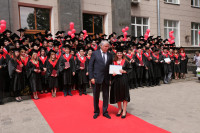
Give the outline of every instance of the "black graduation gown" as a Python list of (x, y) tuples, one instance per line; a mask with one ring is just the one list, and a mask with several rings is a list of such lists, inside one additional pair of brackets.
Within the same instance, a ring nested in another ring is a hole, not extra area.
[(6, 56), (4, 54), (0, 54), (0, 66), (3, 68), (0, 68), (0, 83), (1, 81), (0, 86), (0, 102), (2, 102), (3, 98), (3, 92), (5, 88), (5, 84), (6, 80), (5, 79), (5, 74), (6, 76), (5, 70), (7, 67)]
[[(180, 54), (180, 60), (181, 58), (180, 63), (180, 73), (187, 73), (187, 67), (188, 59), (187, 55), (184, 56)], [(183, 59), (185, 60), (182, 60)]]
[[(177, 58), (174, 54), (174, 64), (175, 62), (174, 67), (174, 72), (176, 73), (180, 73), (180, 56), (179, 54)], [(179, 63), (179, 64), (178, 65), (178, 63)]]
[(124, 65), (123, 63), (122, 69), (126, 71), (127, 73), (124, 73), (121, 75), (112, 76), (111, 84), (110, 99), (110, 103), (113, 104), (118, 103), (116, 102), (121, 102), (125, 101), (130, 102), (130, 98), (129, 89), (130, 88), (128, 82), (128, 71), (129, 73), (130, 67), (130, 63), (127, 61), (125, 61)]
[(170, 72), (172, 72), (171, 66), (171, 62), (170, 64), (167, 64), (164, 60), (165, 58), (169, 58), (171, 57), (167, 54), (166, 56), (162, 54), (161, 57), (161, 61), (163, 61), (162, 65), (163, 63), (163, 71), (165, 75), (169, 73)]
[(87, 57), (83, 57), (87, 59), (86, 60), (84, 63), (85, 68), (82, 70), (80, 70), (80, 66), (81, 60), (80, 62), (79, 57), (77, 57), (76, 60), (76, 70), (77, 74), (78, 82), (79, 85), (86, 84), (88, 83), (88, 79), (86, 75), (86, 74), (88, 71), (89, 59), (88, 61)]
[[(160, 54), (158, 59), (157, 59), (153, 53), (151, 57), (152, 57), (152, 62), (154, 75), (154, 79), (157, 78), (161, 78), (162, 74), (161, 76), (161, 62), (160, 64), (161, 59)], [(158, 60), (158, 61), (157, 63), (156, 60)]]
[(37, 73), (33, 70), (36, 69), (40, 69), (42, 72), (43, 68), (42, 68), (40, 63), (38, 60), (39, 64), (39, 67), (36, 67), (36, 64), (35, 66), (31, 60), (30, 60), (27, 65), (27, 76), (29, 80), (32, 92), (41, 91), (42, 87), (41, 78), (41, 73)]
[[(142, 61), (140, 62), (139, 58), (137, 56), (137, 52), (134, 57), (135, 59), (136, 67), (137, 77), (138, 79), (142, 79), (143, 77), (143, 73), (145, 65), (145, 61), (143, 56), (144, 56), (142, 53), (141, 57), (142, 55)], [(144, 66), (139, 66), (140, 63), (141, 65), (141, 62), (142, 62)]]
[[(59, 65), (59, 69), (60, 73), (62, 73), (63, 86), (64, 85), (70, 85), (72, 84), (73, 76), (73, 72), (75, 72), (75, 65), (74, 56), (68, 55), (72, 57), (69, 58), (69, 61), (66, 60), (65, 57), (66, 59), (65, 55), (64, 55), (60, 57)], [(70, 66), (68, 69), (65, 69), (65, 62), (69, 62)]]
[[(47, 85), (48, 81), (46, 76), (46, 72), (42, 71), (41, 74), (42, 85), (42, 89), (47, 89)], [(46, 68), (48, 57), (47, 56), (43, 58), (39, 57), (38, 59), (42, 68)]]
[(145, 73), (146, 79), (153, 79), (154, 75), (152, 61), (152, 59), (151, 60), (150, 57), (152, 58), (151, 53), (150, 52), (149, 57), (148, 57), (147, 53), (142, 54), (145, 56), (143, 56), (144, 58), (145, 66), (149, 68), (147, 69), (145, 69), (146, 75)]
[(11, 85), (12, 91), (20, 93), (20, 91), (24, 88), (23, 83), (24, 83), (23, 79), (23, 75), (21, 71), (21, 73), (16, 72), (17, 66), (20, 65), (18, 62), (13, 59), (10, 59), (8, 65), (8, 70), (11, 81)]
[[(58, 83), (59, 69), (59, 60), (57, 60), (57, 62), (55, 66), (53, 68), (53, 66), (48, 59), (47, 64), (47, 69), (46, 76), (48, 79), (49, 89), (59, 88), (57, 87), (59, 87)], [(57, 71), (57, 77), (55, 77), (51, 76), (53, 71), (53, 70)], [(55, 64), (55, 61), (54, 62)]]
[(170, 60), (171, 58), (171, 63), (170, 63), (172, 74), (172, 78), (174, 78), (174, 55), (172, 54), (171, 56), (169, 53)]

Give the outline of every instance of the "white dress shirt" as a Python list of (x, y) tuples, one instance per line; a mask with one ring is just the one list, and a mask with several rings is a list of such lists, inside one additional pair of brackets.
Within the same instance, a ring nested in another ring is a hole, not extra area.
[(103, 54), (104, 54), (105, 58), (105, 65), (107, 61), (107, 52), (105, 53), (103, 53), (104, 52), (100, 49), (102, 56), (103, 59)]

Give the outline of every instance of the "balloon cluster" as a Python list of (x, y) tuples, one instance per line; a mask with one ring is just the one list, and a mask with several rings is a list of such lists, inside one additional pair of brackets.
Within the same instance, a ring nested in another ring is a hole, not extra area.
[(0, 33), (4, 32), (6, 28), (6, 21), (5, 20), (1, 20), (0, 23)]
[(144, 39), (147, 40), (149, 36), (150, 32), (150, 29), (147, 29), (145, 35), (144, 34)]
[(127, 32), (125, 32), (129, 30), (129, 27), (127, 25), (126, 27), (122, 29), (123, 34), (124, 36), (123, 41), (126, 41), (127, 39)]
[(74, 29), (74, 22), (70, 22), (69, 26), (70, 24), (70, 31), (68, 31), (68, 35), (71, 36), (72, 39), (75, 37), (76, 29)]
[(200, 31), (198, 32), (199, 34), (200, 36)]
[(84, 37), (83, 40), (85, 40), (85, 39), (88, 35), (86, 30), (81, 31), (84, 33)]
[(173, 35), (174, 31), (170, 31), (169, 33), (169, 37), (170, 37), (168, 40), (169, 43), (172, 44), (176, 41), (174, 41), (175, 37)]

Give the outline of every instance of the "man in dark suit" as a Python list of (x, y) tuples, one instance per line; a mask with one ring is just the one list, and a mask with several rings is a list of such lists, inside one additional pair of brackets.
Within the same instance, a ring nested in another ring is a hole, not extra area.
[(103, 116), (109, 119), (111, 119), (111, 118), (108, 114), (107, 108), (108, 108), (109, 90), (110, 75), (109, 74), (109, 65), (112, 64), (113, 58), (112, 60), (112, 56), (108, 51), (110, 45), (108, 41), (102, 41), (100, 44), (100, 50), (94, 51), (92, 55), (89, 64), (89, 77), (94, 87), (93, 88), (94, 106), (94, 114), (93, 118), (96, 119), (99, 115), (100, 112), (99, 107), (99, 102), (100, 90), (102, 87), (103, 95)]

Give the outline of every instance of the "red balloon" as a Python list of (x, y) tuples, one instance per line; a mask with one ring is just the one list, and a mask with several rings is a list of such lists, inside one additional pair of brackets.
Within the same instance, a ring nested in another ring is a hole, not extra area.
[(126, 31), (124, 27), (122, 30), (123, 33)]
[(200, 36), (200, 31), (198, 32), (199, 34)]
[(171, 40), (174, 40), (176, 38), (173, 36), (172, 35)]
[(126, 41), (126, 38), (123, 38), (123, 41)]
[(171, 44), (175, 43), (175, 41), (173, 40), (171, 40)]
[(0, 22), (1, 24), (5, 24), (6, 26), (6, 21), (5, 20), (1, 20)]
[(127, 32), (124, 32), (124, 36), (127, 36)]
[(147, 38), (148, 38), (149, 35), (147, 33), (144, 35), (146, 39)]
[(5, 24), (1, 24), (1, 29), (4, 31), (6, 29), (6, 25)]
[(72, 22), (70, 22), (70, 30), (74, 29), (74, 23)]
[(171, 42), (171, 39), (169, 37), (168, 41)]
[(126, 25), (125, 30), (128, 31), (129, 29), (128, 25), (127, 27)]
[(2, 30), (0, 26), (0, 33), (2, 33)]
[(72, 33), (71, 31), (68, 31), (68, 32), (69, 37)]
[(76, 29), (72, 29), (72, 33), (76, 33)]
[(171, 33), (174, 33), (174, 31), (171, 31)]
[(75, 36), (75, 34), (71, 34), (72, 40)]
[(85, 30), (81, 31), (85, 34), (88, 32)]
[(150, 29), (147, 29), (146, 32), (149, 33), (150, 33)]

